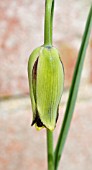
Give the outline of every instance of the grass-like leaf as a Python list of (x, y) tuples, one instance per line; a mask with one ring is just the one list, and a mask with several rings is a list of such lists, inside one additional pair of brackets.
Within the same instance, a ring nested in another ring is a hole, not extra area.
[(55, 152), (55, 170), (57, 169), (62, 153), (66, 139), (69, 129), (73, 114), (76, 101), (78, 92), (79, 85), (82, 71), (83, 67), (84, 60), (85, 58), (86, 50), (88, 45), (90, 33), (92, 28), (92, 3), (91, 6), (87, 20), (87, 21), (83, 37), (82, 42), (79, 53), (75, 69), (73, 78), (71, 86), (68, 100), (67, 104), (64, 118), (60, 133), (57, 144)]

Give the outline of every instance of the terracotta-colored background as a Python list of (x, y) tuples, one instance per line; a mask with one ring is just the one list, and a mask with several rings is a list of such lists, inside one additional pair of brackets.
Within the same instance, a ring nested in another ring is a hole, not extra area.
[[(43, 39), (44, 11), (44, 5), (45, 1), (41, 0), (36, 1), (32, 0), (5, 0), (0, 2), (0, 96), (15, 95), (21, 94), (28, 93), (27, 69), (28, 58), (33, 49), (43, 44)], [(87, 1), (83, 0), (81, 1), (69, 0), (66, 2), (58, 0), (56, 3), (55, 8), (54, 29), (53, 44), (59, 49), (61, 57), (65, 67), (65, 78), (66, 86), (70, 84), (72, 74), (75, 62), (78, 52), (81, 41), (82, 36), (90, 4), (91, 1)], [(90, 60), (91, 56), (90, 51), (92, 47), (90, 42), (89, 44), (85, 65), (83, 78), (88, 81), (92, 80), (90, 73), (91, 69), (91, 65)], [(91, 43), (92, 39), (90, 37), (90, 41)]]
[[(32, 115), (31, 110), (29, 95), (28, 83), (27, 74), (27, 64), (29, 56), (33, 49), (43, 44), (43, 40), (44, 30), (43, 26), (44, 24), (44, 8), (45, 0), (4, 0), (0, 2), (0, 170), (36, 170), (47, 169), (46, 156), (46, 144), (45, 129), (38, 133), (34, 128), (30, 128), (30, 123)], [(86, 55), (78, 97), (73, 119), (68, 137), (63, 154), (59, 169), (68, 170), (92, 170), (92, 101), (92, 32), (91, 34), (89, 44)], [(61, 103), (60, 110), (60, 114), (55, 133), (54, 137), (56, 142), (64, 112), (68, 94), (68, 89), (71, 83), (72, 76), (78, 54), (87, 17), (88, 12), (92, 1), (90, 0), (80, 0), (82, 1), (70, 0), (65, 1), (57, 0), (55, 3), (54, 28), (53, 33), (53, 45), (59, 49), (61, 58), (63, 62), (65, 71), (65, 89)]]

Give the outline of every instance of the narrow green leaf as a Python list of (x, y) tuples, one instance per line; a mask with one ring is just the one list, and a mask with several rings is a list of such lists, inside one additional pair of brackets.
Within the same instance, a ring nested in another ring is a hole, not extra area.
[(85, 55), (88, 44), (90, 34), (92, 27), (92, 3), (91, 6), (88, 17), (84, 33), (83, 37), (82, 42), (79, 53), (76, 65), (73, 78), (71, 86), (68, 100), (67, 104), (64, 118), (60, 133), (57, 144), (55, 152), (55, 170), (57, 169), (59, 163), (63, 150), (66, 139), (69, 129), (73, 114), (75, 105), (78, 92), (79, 85), (82, 71), (83, 67), (84, 59), (85, 59)]

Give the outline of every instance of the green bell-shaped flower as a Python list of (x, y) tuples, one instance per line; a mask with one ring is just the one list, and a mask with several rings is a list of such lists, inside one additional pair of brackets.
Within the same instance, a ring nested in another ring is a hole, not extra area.
[(48, 128), (50, 130), (54, 130), (56, 123), (58, 115), (58, 109), (61, 97), (63, 91), (64, 79), (64, 74), (63, 65), (60, 59), (58, 52), (56, 48), (47, 46), (47, 47), (42, 46), (34, 50), (30, 56), (28, 64), (28, 73), (29, 83), (31, 102), (32, 102), (33, 118), (32, 125), (34, 125), (35, 124), (38, 129), (44, 127)]

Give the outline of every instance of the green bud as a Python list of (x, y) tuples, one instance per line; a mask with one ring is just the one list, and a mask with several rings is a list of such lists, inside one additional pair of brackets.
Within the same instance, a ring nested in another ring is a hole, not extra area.
[(30, 56), (28, 63), (28, 72), (29, 84), (30, 94), (32, 106), (33, 114), (33, 118), (32, 125), (34, 125), (35, 124), (38, 129), (45, 127), (49, 129), (50, 130), (54, 130), (54, 128), (55, 128), (58, 115), (58, 109), (61, 97), (63, 91), (64, 79), (64, 74), (63, 65), (60, 59), (57, 49), (53, 47), (43, 47), (43, 46), (34, 50)]

